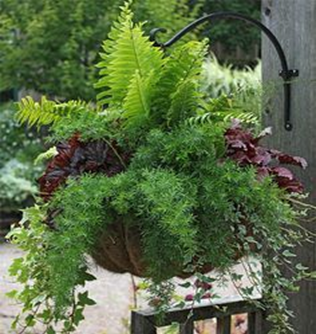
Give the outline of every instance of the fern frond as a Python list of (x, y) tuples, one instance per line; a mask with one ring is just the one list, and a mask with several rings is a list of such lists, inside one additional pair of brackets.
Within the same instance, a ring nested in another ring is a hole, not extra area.
[(238, 119), (241, 123), (248, 124), (256, 125), (258, 123), (258, 119), (255, 114), (251, 114), (242, 110), (234, 110), (226, 111), (228, 110), (222, 111), (224, 110), (213, 113), (214, 112), (208, 112), (204, 114), (195, 116), (188, 119), (187, 123), (193, 126), (194, 125), (201, 125), (214, 122), (214, 120), (221, 120), (228, 123), (233, 119)]
[(35, 102), (32, 97), (27, 97), (22, 99), (18, 105), (17, 120), (21, 123), (27, 123), (31, 126), (35, 126), (39, 127), (45, 125), (49, 125), (53, 126), (63, 119), (63, 118), (68, 117), (73, 114), (77, 114), (85, 111), (89, 108), (87, 103), (82, 101), (69, 101), (64, 103), (60, 103), (48, 100), (47, 100), (45, 96), (42, 97), (40, 102)]
[(245, 109), (241, 106), (233, 99), (229, 98), (223, 95), (218, 98), (214, 98), (209, 101), (202, 104), (200, 106), (197, 110), (197, 115), (192, 117), (187, 120), (188, 124), (193, 125), (200, 125), (220, 120), (224, 122), (230, 123), (232, 119), (239, 119), (243, 123), (257, 126), (260, 122), (258, 114), (255, 110), (252, 112), (247, 109)]
[(177, 89), (175, 93), (171, 95), (171, 106), (168, 112), (168, 124), (183, 120), (192, 114), (192, 113), (198, 106), (198, 102), (201, 96), (197, 90), (197, 82), (187, 79), (178, 85)]
[(129, 119), (129, 124), (139, 124), (146, 121), (149, 117), (150, 113), (150, 101), (154, 84), (155, 86), (155, 74), (150, 76), (144, 81), (137, 70), (134, 76), (130, 82), (128, 92), (124, 101), (123, 110), (123, 117)]
[(201, 76), (201, 71), (204, 58), (206, 51), (206, 43), (196, 42), (190, 42), (180, 48), (180, 54), (175, 53), (175, 57), (179, 61), (172, 61), (173, 63), (170, 67), (176, 73), (172, 75), (175, 80), (173, 89), (169, 90), (170, 98), (170, 105), (167, 114), (168, 120), (172, 122), (180, 121), (195, 113), (195, 110), (202, 100), (202, 96), (198, 89)]
[[(136, 114), (138, 110), (134, 109), (137, 104), (127, 102), (133, 95), (133, 100), (142, 101), (142, 96), (135, 97), (135, 94), (145, 94), (144, 90), (147, 85), (142, 84), (143, 90), (138, 89), (141, 81), (147, 81), (148, 77), (151, 77), (154, 71), (158, 77), (164, 62), (162, 51), (154, 46), (144, 34), (142, 30), (142, 24), (134, 25), (132, 21), (133, 16), (131, 12), (128, 3), (123, 8), (119, 21), (113, 26), (109, 36), (110, 40), (102, 46), (106, 53), (101, 54), (102, 60), (99, 64), (101, 78), (95, 86), (105, 90), (98, 95), (99, 104), (104, 105), (109, 105), (109, 109), (122, 108), (123, 104), (127, 108), (133, 108), (125, 111), (125, 117)], [(138, 112), (143, 113), (144, 109), (143, 107)], [(146, 108), (148, 112), (149, 105)], [(132, 86), (137, 85), (137, 87)]]
[(253, 124), (255, 125), (259, 122), (258, 117), (257, 115), (253, 113), (247, 112), (241, 109), (233, 109), (233, 110), (221, 112), (222, 111), (217, 112), (215, 115), (222, 118), (225, 122), (231, 121), (233, 119), (238, 119), (242, 122), (241, 123), (249, 124)]

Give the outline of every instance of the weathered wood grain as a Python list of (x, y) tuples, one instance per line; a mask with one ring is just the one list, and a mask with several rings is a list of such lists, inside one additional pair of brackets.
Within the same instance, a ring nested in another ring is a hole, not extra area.
[(189, 320), (184, 323), (185, 324), (180, 324), (179, 333), (180, 334), (194, 334), (194, 322), (190, 320)]
[(131, 334), (157, 334), (156, 327), (148, 318), (138, 313), (133, 311), (132, 313), (131, 322)]
[[(275, 94), (272, 98), (264, 118), (266, 125), (272, 125), (274, 136), (268, 141), (269, 145), (288, 153), (305, 157), (309, 164), (308, 169), (304, 172), (297, 170), (298, 174), (302, 177), (307, 190), (310, 194), (309, 202), (316, 204), (316, 0), (262, 0), (262, 20), (276, 35), (284, 48), (289, 61), (290, 69), (298, 69), (300, 73), (299, 77), (293, 81), (292, 98), (292, 117), (293, 129), (290, 133), (284, 130), (283, 116), (283, 100), (282, 83), (278, 75), (280, 68), (279, 60), (269, 41), (263, 37), (263, 74), (264, 82), (275, 87)], [(302, 282), (300, 294), (290, 295), (290, 306), (296, 315), (293, 323), (299, 334), (307, 334), (316, 333), (316, 282)], [(297, 250), (298, 260), (312, 269), (316, 271), (316, 244), (306, 244)], [(316, 233), (316, 224), (308, 223), (306, 227)]]
[(157, 315), (153, 310), (132, 311), (131, 332), (133, 334), (156, 334), (156, 326), (161, 327), (168, 326), (174, 323), (180, 323), (180, 334), (193, 334), (194, 330), (194, 321), (204, 320), (216, 318), (218, 323), (217, 330), (217, 334), (230, 334), (231, 324), (231, 315), (249, 313), (256, 313), (258, 317), (255, 323), (252, 323), (254, 332), (249, 332), (249, 334), (266, 334), (266, 332), (261, 332), (261, 321), (257, 321), (260, 317), (261, 310), (258, 309), (254, 303), (242, 300), (228, 303), (219, 303), (215, 305), (210, 305), (198, 306), (193, 308), (189, 307), (181, 309), (173, 309), (166, 313), (164, 317), (157, 322)]
[(231, 332), (231, 316), (227, 316), (223, 318), (218, 318), (217, 321), (217, 327), (216, 334), (230, 334)]

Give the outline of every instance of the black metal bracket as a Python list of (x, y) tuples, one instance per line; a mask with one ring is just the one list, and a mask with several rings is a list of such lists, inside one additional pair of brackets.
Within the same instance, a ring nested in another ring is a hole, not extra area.
[(284, 126), (287, 131), (291, 131), (293, 129), (293, 125), (291, 121), (291, 79), (299, 75), (299, 71), (296, 69), (289, 69), (287, 60), (283, 48), (275, 35), (271, 31), (271, 30), (259, 21), (251, 17), (233, 12), (216, 12), (204, 16), (192, 22), (177, 33), (165, 43), (159, 43), (156, 38), (158, 33), (167, 31), (163, 28), (156, 28), (151, 31), (150, 38), (154, 43), (154, 45), (164, 49), (170, 47), (188, 33), (205, 22), (217, 19), (224, 19), (231, 18), (241, 20), (251, 24), (259, 28), (268, 38), (272, 43), (278, 55), (282, 69), (279, 73), (283, 80), (284, 94)]

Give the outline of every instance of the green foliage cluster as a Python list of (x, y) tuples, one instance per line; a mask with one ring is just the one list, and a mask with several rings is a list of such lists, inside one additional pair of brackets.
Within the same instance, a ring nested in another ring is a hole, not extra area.
[[(242, 70), (237, 69), (231, 65), (222, 65), (217, 59), (214, 54), (206, 59), (203, 65), (203, 72), (202, 85), (201, 89), (205, 96), (207, 103), (207, 107), (214, 115), (214, 112), (223, 116), (227, 119), (232, 118), (240, 119), (244, 122), (259, 130), (261, 126), (262, 112), (267, 100), (272, 94), (272, 89), (262, 86), (261, 73), (261, 64), (260, 60), (254, 69), (247, 67)], [(208, 116), (204, 114), (202, 117), (207, 118)]]
[(204, 70), (204, 74), (205, 78), (203, 80), (204, 85), (203, 90), (205, 90), (210, 97), (216, 98), (222, 95), (230, 95), (235, 93), (236, 91), (248, 89), (258, 90), (262, 84), (261, 75), (262, 70), (261, 61), (259, 61), (255, 68), (246, 67), (245, 69), (241, 70), (235, 68), (231, 65), (226, 65), (220, 64), (217, 58), (212, 54), (206, 61), (203, 66)]
[(43, 148), (40, 141), (31, 130), (27, 132), (25, 128), (21, 127), (15, 119), (16, 108), (13, 104), (2, 105), (0, 112), (0, 128), (1, 132), (0, 153), (0, 212), (15, 212), (29, 203), (31, 197), (36, 193), (36, 189), (34, 180), (43, 169), (39, 166), (34, 166), (34, 160)]
[[(235, 20), (224, 20), (215, 23), (214, 26), (208, 25), (203, 32), (204, 35), (209, 37), (213, 43), (216, 42), (220, 42), (228, 52), (233, 51), (238, 47), (239, 47), (246, 52), (249, 51), (249, 47), (259, 44), (260, 38), (260, 31), (242, 22)], [(208, 13), (226, 11), (237, 12), (254, 18), (260, 20), (261, 0), (210, 0), (203, 2), (202, 13)], [(197, 2), (196, 0), (192, 4)]]
[(0, 170), (0, 208), (1, 213), (8, 212), (8, 213), (15, 212), (22, 207), (30, 204), (30, 199), (36, 194), (37, 190), (33, 180), (36, 174), (36, 170), (29, 165), (21, 162), (15, 159), (10, 159)]
[(0, 167), (3, 167), (13, 156), (17, 159), (22, 162), (27, 161), (32, 161), (41, 150), (40, 140), (36, 137), (35, 133), (31, 131), (27, 131), (26, 128), (20, 126), (20, 125), (15, 118), (15, 114), (17, 110), (16, 106), (13, 104), (6, 104), (1, 106), (0, 111), (0, 128), (1, 132), (0, 153)]
[[(93, 84), (97, 73), (93, 66), (97, 61), (100, 45), (107, 35), (113, 20), (119, 13), (119, 7), (123, 4), (124, 0), (75, 0), (26, 0), (22, 2), (17, 0), (7, 0), (0, 3), (0, 91), (13, 88), (23, 88), (30, 89), (51, 97), (58, 97), (64, 99), (73, 99), (82, 98), (89, 101), (94, 98)], [(197, 12), (188, 7), (185, 0), (178, 1), (174, 0), (152, 1), (136, 0), (133, 6), (138, 19), (148, 21), (146, 28), (164, 27), (173, 32), (187, 24)]]
[[(231, 265), (242, 255), (253, 256), (263, 262), (266, 276), (264, 282), (260, 280), (261, 271), (249, 270), (254, 283), (264, 289), (265, 303), (259, 306), (272, 310), (271, 320), (275, 325), (274, 333), (290, 333), (291, 329), (288, 323), (289, 315), (285, 303), (287, 299), (285, 292), (295, 290), (297, 281), (312, 275), (303, 267), (294, 268), (293, 276), (287, 279), (282, 276), (279, 266), (289, 263), (294, 245), (308, 236), (300, 231), (297, 219), (301, 213), (291, 204), (300, 202), (279, 189), (269, 176), (259, 181), (253, 167), (243, 168), (225, 157), (226, 149), (224, 135), (228, 121), (218, 113), (206, 120), (195, 120), (208, 112), (203, 93), (200, 88), (203, 59), (205, 54), (205, 43), (191, 42), (174, 49), (169, 56), (153, 46), (142, 30), (143, 24), (133, 24), (133, 15), (127, 3), (110, 33), (110, 38), (104, 45), (105, 52), (99, 65), (101, 76), (96, 86), (102, 91), (98, 94), (99, 104), (107, 107), (105, 111), (87, 104), (68, 112), (74, 103), (60, 105), (44, 100), (41, 105), (36, 105), (29, 99), (21, 103), (18, 118), (33, 124), (51, 126), (54, 140), (64, 140), (79, 132), (85, 142), (100, 137), (107, 141), (115, 140), (123, 151), (132, 152), (130, 160), (124, 171), (109, 177), (103, 174), (83, 174), (68, 179), (65, 186), (60, 187), (48, 204), (39, 199), (34, 207), (25, 210), (21, 226), (12, 231), (8, 237), (26, 251), (25, 257), (14, 261), (10, 271), (25, 288), (20, 291), (13, 291), (10, 295), (24, 304), (25, 328), (34, 327), (38, 320), (45, 325), (47, 334), (57, 333), (54, 322), (62, 322), (61, 333), (71, 333), (83, 318), (84, 307), (93, 303), (86, 293), (78, 293), (76, 287), (93, 278), (88, 273), (86, 254), (92, 254), (100, 234), (107, 230), (109, 224), (122, 221), (126, 227), (137, 227), (141, 232), (141, 244), (150, 284), (149, 288), (159, 310), (166, 310), (172, 302), (174, 286), (168, 279), (180, 272), (199, 272), (207, 263), (229, 274)], [(53, 212), (54, 229), (43, 225)], [(254, 287), (240, 291), (249, 299)], [(200, 280), (210, 281), (209, 277), (198, 274)], [(271, 251), (274, 255), (273, 261), (266, 260)], [(198, 293), (193, 301), (200, 301), (202, 294)], [(215, 101), (212, 106), (213, 110), (219, 101)]]

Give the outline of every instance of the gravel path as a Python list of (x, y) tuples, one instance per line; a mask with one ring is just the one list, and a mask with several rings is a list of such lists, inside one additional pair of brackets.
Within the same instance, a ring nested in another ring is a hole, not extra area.
[[(86, 320), (81, 325), (75, 334), (129, 334), (128, 326), (130, 314), (130, 310), (133, 304), (132, 282), (130, 274), (119, 275), (111, 273), (96, 267), (93, 267), (92, 274), (97, 277), (97, 281), (89, 282), (87, 285), (90, 297), (94, 299), (97, 303), (96, 305), (87, 307), (85, 313)], [(10, 330), (10, 324), (19, 310), (19, 305), (15, 304), (5, 296), (5, 293), (17, 287), (17, 286), (7, 274), (7, 270), (10, 264), (15, 257), (19, 257), (21, 253), (17, 248), (11, 245), (0, 243), (0, 334), (17, 334)], [(231, 284), (223, 288), (216, 287), (216, 292), (228, 300), (234, 300), (240, 298), (234, 288)], [(211, 323), (206, 332), (210, 334), (215, 333), (209, 328), (214, 328), (214, 324)], [(241, 334), (245, 333), (246, 329), (240, 330), (233, 329), (235, 334)], [(235, 270), (239, 273), (243, 272), (241, 266), (237, 266)], [(145, 306), (144, 301), (140, 299), (140, 305)], [(39, 334), (39, 332), (34, 331), (27, 334)]]
[[(129, 319), (129, 310), (132, 303), (132, 288), (130, 275), (116, 275), (94, 267), (93, 274), (97, 277), (97, 281), (90, 282), (87, 286), (90, 297), (94, 299), (97, 303), (96, 305), (87, 307), (85, 313), (86, 319), (81, 326), (76, 332), (76, 334), (123, 334), (127, 333), (126, 324)], [(0, 334), (15, 333), (9, 330), (14, 315), (19, 311), (19, 306), (13, 304), (13, 302), (6, 297), (5, 293), (17, 287), (16, 284), (12, 282), (12, 278), (8, 277), (7, 270), (14, 257), (19, 257), (22, 253), (13, 246), (6, 244), (0, 244)]]

